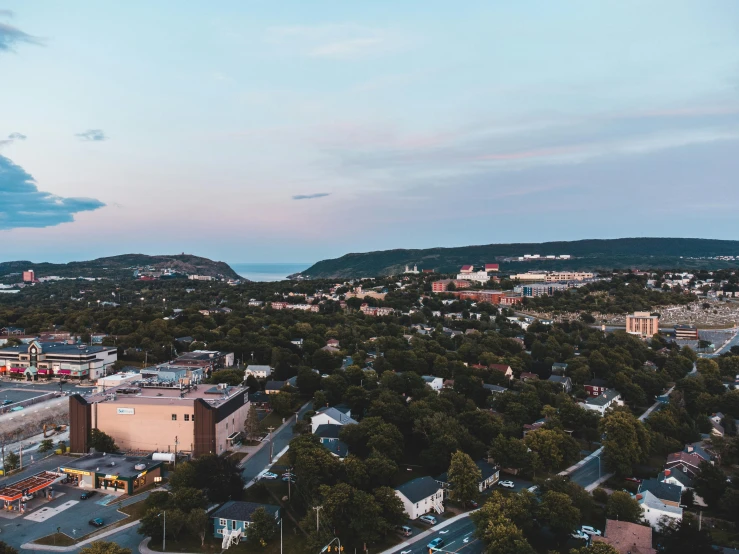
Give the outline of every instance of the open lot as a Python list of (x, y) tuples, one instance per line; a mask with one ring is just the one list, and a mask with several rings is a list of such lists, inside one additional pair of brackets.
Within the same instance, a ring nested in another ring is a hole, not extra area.
[(42, 391), (25, 390), (17, 388), (8, 388), (7, 385), (0, 388), (0, 402), (3, 402), (7, 400), (14, 403), (26, 400), (49, 393)]

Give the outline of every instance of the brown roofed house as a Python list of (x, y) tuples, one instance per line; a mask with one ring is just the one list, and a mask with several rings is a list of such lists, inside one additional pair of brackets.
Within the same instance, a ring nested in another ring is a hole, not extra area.
[(606, 543), (612, 546), (621, 554), (656, 554), (656, 550), (652, 546), (652, 527), (640, 525), (633, 523), (607, 519), (606, 524), (605, 533), (603, 537), (594, 536), (592, 540)]

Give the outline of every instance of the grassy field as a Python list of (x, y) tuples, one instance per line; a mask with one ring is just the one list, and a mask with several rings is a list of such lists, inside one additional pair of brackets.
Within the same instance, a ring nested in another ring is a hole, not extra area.
[(54, 533), (54, 534), (39, 538), (33, 542), (40, 545), (63, 546), (71, 546), (76, 543), (75, 539), (63, 533)]
[(263, 419), (259, 423), (261, 431), (267, 433), (270, 427), (276, 429), (282, 425), (282, 418), (273, 411), (270, 413)]

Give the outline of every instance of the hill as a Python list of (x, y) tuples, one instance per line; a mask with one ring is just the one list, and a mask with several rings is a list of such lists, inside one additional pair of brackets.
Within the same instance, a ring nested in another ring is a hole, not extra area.
[(11, 274), (16, 274), (29, 269), (33, 269), (37, 277), (49, 276), (53, 275), (63, 277), (108, 277), (113, 278), (132, 277), (134, 268), (150, 268), (156, 270), (162, 270), (169, 269), (181, 274), (194, 274), (239, 279), (239, 276), (228, 264), (188, 254), (151, 256), (140, 254), (126, 254), (116, 256), (100, 258), (93, 260), (72, 262), (64, 264), (44, 263), (35, 263), (28, 261), (18, 261), (0, 262), (0, 277)]
[[(625, 268), (676, 269), (739, 267), (739, 258), (734, 261), (711, 259), (720, 256), (739, 256), (739, 241), (725, 240), (681, 238), (623, 238), (619, 239), (597, 239), (536, 243), (494, 244), (448, 248), (404, 249), (347, 254), (339, 258), (320, 261), (298, 275), (307, 278), (348, 278), (398, 274), (404, 271), (405, 266), (417, 264), (419, 269), (432, 269), (440, 273), (452, 273), (458, 271), (462, 264), (500, 263), (502, 271), (521, 272), (544, 269), (559, 270), (588, 270)], [(556, 255), (569, 254), (572, 258), (568, 260), (512, 261), (523, 254)]]

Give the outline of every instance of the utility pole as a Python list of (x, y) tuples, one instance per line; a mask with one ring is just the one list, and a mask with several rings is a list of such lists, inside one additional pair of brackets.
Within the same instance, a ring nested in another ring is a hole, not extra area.
[(20, 462), (19, 469), (22, 470), (23, 468), (23, 444), (21, 441), (20, 448)]
[(174, 454), (175, 454), (174, 458), (174, 462), (173, 467), (176, 468), (177, 447), (179, 443), (178, 438), (176, 435), (174, 444), (175, 446), (175, 450)]
[(313, 508), (316, 512), (316, 529), (318, 533), (319, 531), (319, 516), (320, 510), (324, 507), (320, 506), (313, 507)]

